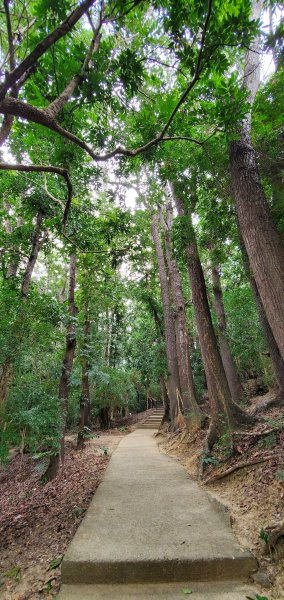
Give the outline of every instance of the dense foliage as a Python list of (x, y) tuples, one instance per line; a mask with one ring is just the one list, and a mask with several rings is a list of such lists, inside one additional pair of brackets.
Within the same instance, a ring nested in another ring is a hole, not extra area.
[[(0, 455), (4, 459), (13, 444), (30, 451), (57, 454), (63, 429), (62, 397), (66, 403), (66, 427), (78, 427), (88, 385), (90, 408), (89, 426), (106, 426), (131, 412), (144, 410), (152, 398), (161, 403), (164, 393), (160, 383), (168, 378), (167, 340), (157, 258), (151, 232), (152, 217), (160, 210), (160, 233), (165, 254), (167, 237), (162, 228), (169, 196), (182, 199), (185, 215), (174, 210), (169, 246), (181, 277), (192, 367), (199, 404), (208, 391), (201, 350), (200, 331), (196, 325), (194, 301), (188, 279), (188, 248), (197, 240), (216, 336), (220, 334), (212, 281), (212, 267), (219, 269), (226, 320), (226, 336), (242, 387), (254, 377), (260, 389), (274, 388), (276, 378), (242, 256), (231, 187), (228, 145), (239, 139), (239, 126), (250, 109), (248, 91), (242, 83), (246, 52), (260, 33), (261, 55), (273, 57), (275, 69), (263, 78), (252, 111), (252, 140), (256, 149), (262, 181), (275, 226), (283, 237), (283, 49), (281, 43), (282, 13), (277, 3), (270, 3), (271, 28), (267, 37), (268, 8), (264, 7), (261, 19), (251, 19), (251, 0), (177, 0), (149, 0), (86, 2), (43, 0), (6, 0), (0, 14), (1, 40), (0, 102), (2, 155), (0, 168), (2, 225), (0, 231), (1, 261), (0, 317), (1, 421)], [(75, 296), (70, 300), (69, 264), (71, 255), (76, 255)], [(71, 13), (74, 24), (63, 34), (55, 33)], [(65, 397), (60, 386), (64, 373), (68, 375)], [(72, 354), (69, 370), (65, 362), (73, 339)], [(170, 308), (176, 319), (173, 289)], [(240, 400), (243, 406), (247, 400), (245, 392)], [(74, 19), (78, 6), (82, 13)], [(46, 48), (38, 50), (43, 39)], [(82, 392), (82, 373), (86, 384)]]

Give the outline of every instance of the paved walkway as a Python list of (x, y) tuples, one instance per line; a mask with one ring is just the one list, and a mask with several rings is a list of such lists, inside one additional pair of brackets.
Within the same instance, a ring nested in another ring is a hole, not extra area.
[(232, 532), (227, 513), (202, 490), (176, 461), (160, 453), (152, 430), (138, 430), (123, 438), (111, 459), (104, 478), (97, 491), (88, 511), (67, 552), (62, 565), (63, 588), (60, 596), (62, 600), (89, 599), (140, 600), (148, 598), (175, 599), (185, 597), (182, 588), (191, 588), (194, 600), (211, 599), (245, 600), (246, 595), (254, 593), (250, 586), (245, 586), (244, 582), (257, 567), (255, 560), (248, 551), (241, 549)]

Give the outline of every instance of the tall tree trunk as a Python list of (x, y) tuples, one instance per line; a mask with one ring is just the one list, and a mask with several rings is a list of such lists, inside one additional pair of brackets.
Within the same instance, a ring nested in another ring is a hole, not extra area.
[(83, 354), (81, 362), (82, 368), (82, 391), (80, 401), (80, 422), (78, 435), (77, 442), (77, 449), (82, 449), (84, 446), (84, 438), (85, 428), (88, 428), (90, 425), (90, 394), (89, 377), (88, 373), (89, 369), (88, 350), (90, 334), (90, 322), (88, 314), (88, 303), (86, 300), (85, 306), (85, 310), (83, 332), (83, 343), (82, 354)]
[(68, 402), (70, 382), (76, 345), (76, 331), (75, 318), (78, 312), (75, 303), (76, 269), (77, 256), (73, 253), (70, 257), (69, 278), (68, 301), (69, 322), (67, 327), (66, 338), (66, 346), (59, 386), (59, 406), (61, 435), (60, 440), (60, 451), (51, 456), (49, 467), (45, 475), (48, 480), (52, 479), (58, 474), (60, 467), (64, 464), (65, 436)]
[[(284, 359), (284, 246), (283, 241), (272, 219), (269, 208), (261, 182), (258, 170), (256, 153), (251, 142), (251, 110), (242, 122), (239, 133), (241, 139), (230, 143), (230, 164), (231, 168), (233, 192), (240, 231), (249, 259), (250, 264), (265, 313), (282, 358)], [(260, 61), (257, 40), (254, 48), (246, 53), (244, 76), (244, 86), (249, 93), (249, 100), (252, 105), (259, 82), (259, 65)], [(252, 17), (257, 18), (261, 11), (261, 2), (254, 2)]]
[(213, 326), (208, 300), (206, 286), (202, 267), (199, 256), (194, 229), (191, 220), (191, 215), (186, 213), (182, 200), (175, 195), (175, 201), (179, 216), (185, 217), (188, 230), (188, 241), (186, 247), (187, 264), (192, 293), (192, 297), (201, 351), (207, 383), (208, 393), (210, 401), (212, 417), (207, 439), (207, 448), (210, 450), (219, 435), (225, 431), (229, 431), (241, 424), (246, 423), (250, 421), (249, 417), (239, 407), (233, 403), (228, 383), (219, 350)]
[(216, 266), (212, 266), (212, 276), (214, 300), (214, 306), (218, 321), (218, 337), (221, 356), (233, 401), (237, 403), (241, 400), (243, 391), (230, 348), (227, 336), (227, 324), (223, 298), (223, 294), (221, 285), (220, 272), (219, 268)]
[(176, 262), (172, 255), (171, 246), (172, 210), (172, 206), (168, 203), (166, 221), (162, 220), (165, 233), (165, 239), (166, 257), (168, 268), (170, 285), (172, 294), (175, 321), (176, 347), (182, 402), (187, 415), (187, 421), (191, 429), (196, 429), (200, 427), (202, 422), (202, 414), (197, 402), (197, 395), (190, 362), (189, 349), (189, 341), (185, 310), (185, 306), (180, 273)]
[(246, 274), (249, 280), (256, 304), (260, 322), (264, 333), (272, 362), (276, 379), (278, 390), (276, 397), (269, 403), (272, 405), (279, 404), (284, 405), (284, 361), (279, 351), (278, 345), (276, 343), (274, 336), (267, 318), (257, 286), (251, 270), (250, 268), (248, 256), (242, 239), (240, 239), (243, 261)]
[(176, 351), (176, 345), (174, 323), (173, 317), (171, 309), (170, 298), (168, 283), (164, 255), (159, 234), (158, 225), (159, 219), (158, 215), (154, 215), (152, 222), (152, 235), (156, 251), (162, 299), (164, 318), (164, 326), (166, 347), (166, 351), (168, 371), (168, 379), (167, 386), (170, 404), (171, 427), (174, 428), (176, 414), (177, 412), (177, 393), (180, 393), (180, 386), (178, 366)]

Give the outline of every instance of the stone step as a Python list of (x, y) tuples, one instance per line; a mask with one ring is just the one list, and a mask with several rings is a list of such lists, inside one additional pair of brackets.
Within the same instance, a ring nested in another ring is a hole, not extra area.
[(151, 415), (146, 418), (148, 419), (162, 419), (163, 415)]
[(62, 564), (62, 581), (68, 584), (105, 584), (106, 582), (114, 584), (131, 583), (149, 583), (164, 582), (193, 581), (221, 581), (235, 579), (246, 580), (255, 568), (256, 564), (255, 559), (247, 553), (237, 556), (231, 556), (224, 552), (222, 556), (213, 558), (207, 554), (200, 558), (186, 557), (182, 560), (177, 556), (170, 560), (161, 558), (141, 559), (137, 558), (132, 560), (114, 559), (107, 561), (101, 561), (95, 558), (91, 560), (78, 559), (74, 561), (66, 558)]
[(236, 581), (201, 583), (184, 581), (186, 582), (170, 583), (142, 584), (131, 584), (125, 585), (121, 584), (111, 585), (63, 585), (59, 597), (60, 600), (158, 600), (182, 600), (188, 596), (182, 590), (192, 590), (192, 600), (244, 600), (248, 594), (255, 598), (255, 588), (247, 584)]
[(158, 429), (159, 427), (158, 425), (154, 424), (147, 424), (143, 423), (145, 424), (138, 425), (138, 429)]

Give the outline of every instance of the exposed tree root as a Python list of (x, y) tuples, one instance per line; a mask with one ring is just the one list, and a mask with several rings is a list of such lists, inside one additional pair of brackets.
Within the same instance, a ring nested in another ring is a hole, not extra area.
[(212, 419), (212, 420), (209, 427), (207, 435), (204, 443), (203, 450), (200, 457), (198, 470), (199, 478), (203, 478), (204, 468), (204, 457), (208, 455), (212, 449), (220, 434), (220, 431), (217, 422)]
[(258, 404), (254, 407), (251, 408), (251, 414), (255, 415), (261, 412), (271, 408), (278, 407), (284, 407), (284, 391), (279, 391), (275, 396), (265, 401)]
[(233, 402), (232, 408), (232, 412), (236, 422), (238, 426), (251, 426), (255, 424), (257, 420), (258, 419), (254, 416), (255, 415), (249, 414), (245, 411), (238, 405), (234, 403)]
[(268, 526), (264, 529), (264, 531), (267, 536), (267, 538), (266, 545), (269, 550), (270, 554), (273, 551), (277, 552), (277, 551), (276, 547), (277, 543), (281, 537), (284, 537), (284, 521), (282, 521), (282, 522)]
[(205, 484), (210, 484), (223, 478), (229, 475), (237, 470), (258, 464), (274, 459), (280, 456), (283, 456), (283, 452), (275, 453), (246, 461), (243, 461), (216, 475), (211, 477), (204, 481)]

